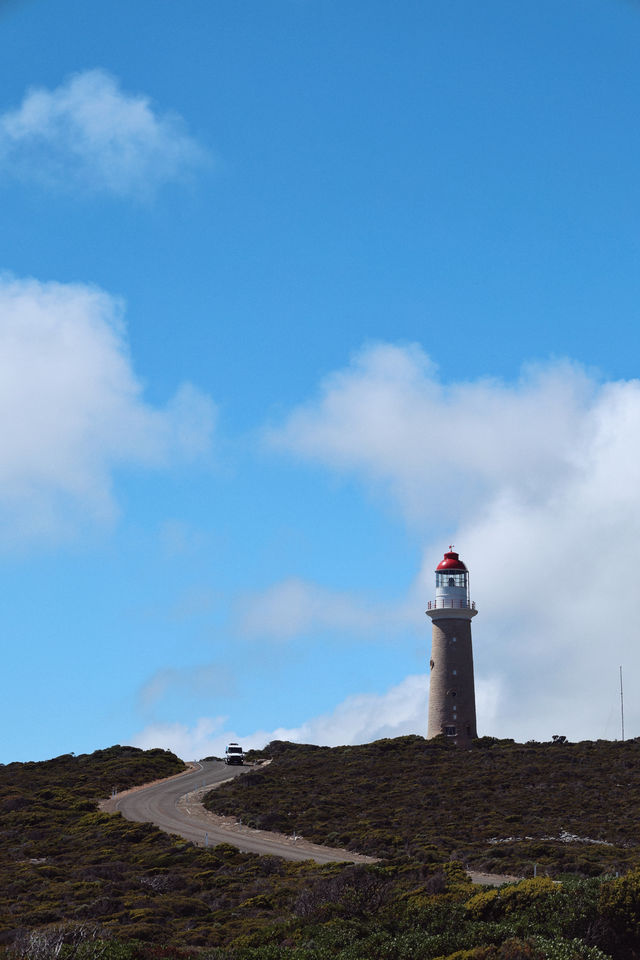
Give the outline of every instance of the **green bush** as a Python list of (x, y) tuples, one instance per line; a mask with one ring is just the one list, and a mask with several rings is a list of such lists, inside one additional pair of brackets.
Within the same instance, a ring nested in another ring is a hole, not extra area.
[(536, 937), (534, 941), (542, 953), (544, 960), (612, 960), (611, 956), (594, 946), (589, 946), (579, 939), (573, 939), (569, 940), (561, 939), (547, 940)]
[(561, 884), (546, 878), (532, 878), (524, 880), (519, 883), (483, 891), (470, 899), (465, 905), (473, 919), (498, 920), (515, 913), (524, 914), (531, 918), (540, 918), (552, 913), (565, 903)]

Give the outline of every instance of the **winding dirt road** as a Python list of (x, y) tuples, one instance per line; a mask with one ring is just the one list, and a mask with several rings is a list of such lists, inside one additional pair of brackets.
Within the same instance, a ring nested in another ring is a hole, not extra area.
[(290, 860), (313, 860), (319, 863), (338, 862), (374, 863), (376, 859), (344, 850), (313, 844), (303, 839), (247, 828), (232, 818), (220, 817), (205, 809), (201, 802), (202, 796), (214, 786), (245, 772), (247, 768), (228, 766), (219, 760), (192, 764), (191, 770), (171, 778), (125, 792), (100, 803), (100, 809), (105, 812), (120, 812), (126, 819), (138, 822), (151, 822), (167, 833), (176, 834), (199, 845), (213, 846), (222, 843), (229, 843), (246, 852), (275, 855)]
[[(271, 832), (251, 829), (231, 818), (218, 816), (203, 808), (202, 798), (211, 788), (248, 771), (246, 767), (227, 766), (222, 760), (192, 763), (188, 771), (163, 780), (127, 791), (100, 803), (100, 810), (111, 813), (120, 812), (126, 819), (137, 822), (150, 822), (169, 834), (178, 835), (196, 844), (212, 846), (227, 842), (245, 852), (274, 855), (290, 860), (313, 860), (319, 863), (339, 862), (376, 863), (377, 859), (344, 850), (313, 844), (305, 840)], [(522, 878), (506, 875), (494, 875), (469, 871), (469, 875), (474, 883), (489, 886), (517, 882)]]

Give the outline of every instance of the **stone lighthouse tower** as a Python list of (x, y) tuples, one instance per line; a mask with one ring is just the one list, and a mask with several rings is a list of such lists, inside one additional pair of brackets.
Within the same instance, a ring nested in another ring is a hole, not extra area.
[(427, 739), (444, 734), (460, 745), (468, 744), (477, 736), (471, 628), (471, 620), (478, 612), (469, 598), (469, 575), (465, 565), (451, 547), (437, 567), (435, 599), (429, 602), (426, 614), (432, 619), (432, 641)]

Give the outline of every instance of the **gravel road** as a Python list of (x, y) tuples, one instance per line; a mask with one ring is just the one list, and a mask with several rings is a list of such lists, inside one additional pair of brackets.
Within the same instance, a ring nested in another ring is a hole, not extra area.
[(214, 786), (248, 771), (243, 767), (228, 766), (221, 761), (194, 763), (191, 770), (183, 774), (139, 788), (101, 802), (100, 809), (106, 812), (119, 812), (127, 819), (138, 822), (151, 822), (167, 833), (176, 834), (197, 844), (212, 846), (221, 843), (229, 843), (246, 852), (275, 855), (290, 860), (313, 860), (319, 863), (338, 862), (376, 862), (375, 858), (368, 857), (348, 851), (313, 844), (301, 838), (294, 838), (266, 831), (252, 830), (236, 822), (233, 818), (219, 817), (204, 808), (201, 802), (202, 795)]

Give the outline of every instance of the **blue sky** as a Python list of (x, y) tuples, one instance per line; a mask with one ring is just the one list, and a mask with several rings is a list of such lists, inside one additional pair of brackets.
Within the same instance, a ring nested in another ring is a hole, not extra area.
[(0, 761), (36, 759), (124, 742), (172, 747), (187, 758), (217, 751), (232, 734), (251, 746), (275, 735), (334, 744), (425, 730), (430, 625), (424, 613), (441, 553), (453, 541), (472, 571), (479, 732), (525, 739), (617, 737), (617, 666), (625, 664), (628, 736), (640, 732), (634, 607), (640, 542), (639, 230), (640, 196), (640, 4), (623, 0), (382, 2), (378, 0), (113, 1), (17, 0), (0, 5), (0, 570), (4, 587), (0, 611), (4, 656)]

